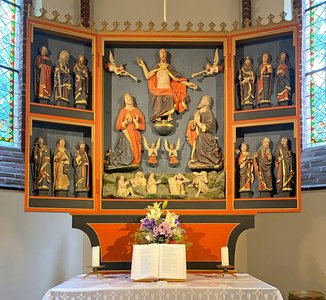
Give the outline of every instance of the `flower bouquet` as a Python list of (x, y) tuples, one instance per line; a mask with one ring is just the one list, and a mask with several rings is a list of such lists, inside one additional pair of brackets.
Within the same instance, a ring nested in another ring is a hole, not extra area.
[(184, 244), (189, 245), (186, 241), (185, 231), (181, 227), (181, 222), (178, 215), (168, 210), (165, 211), (168, 201), (158, 203), (158, 202), (153, 203), (153, 206), (146, 206), (148, 211), (145, 218), (140, 220), (141, 224), (137, 231), (131, 236), (134, 240), (135, 244), (150, 244), (154, 243), (165, 244)]
[(130, 236), (134, 239), (131, 270), (131, 279), (143, 281), (152, 280), (157, 280), (162, 279), (172, 281), (186, 280), (186, 245), (190, 245), (186, 241), (185, 231), (181, 227), (181, 223), (178, 215), (165, 209), (167, 208), (168, 201), (160, 202), (156, 202), (146, 208), (148, 211), (145, 218), (141, 219), (141, 224), (135, 233)]

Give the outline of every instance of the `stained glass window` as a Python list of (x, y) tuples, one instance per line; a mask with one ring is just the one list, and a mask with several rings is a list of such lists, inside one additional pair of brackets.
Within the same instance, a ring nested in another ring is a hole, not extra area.
[(0, 146), (19, 147), (20, 145), (19, 135), (20, 123), (20, 118), (17, 114), (17, 107), (19, 104), (21, 92), (19, 88), (19, 62), (18, 58), (20, 54), (19, 39), (20, 25), (19, 27), (20, 17), (20, 11), (19, 0), (12, 0), (10, 1), (0, 0), (0, 34), (1, 38), (0, 43)]
[(303, 56), (304, 76), (305, 74), (303, 95), (304, 99), (303, 104), (303, 119), (304, 125), (303, 137), (304, 147), (308, 147), (326, 145), (326, 1), (322, 0), (305, 0), (304, 5), (305, 12), (304, 27)]

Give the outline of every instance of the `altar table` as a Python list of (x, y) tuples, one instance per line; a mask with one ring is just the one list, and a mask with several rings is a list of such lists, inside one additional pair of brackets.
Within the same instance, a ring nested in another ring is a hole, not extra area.
[(140, 300), (144, 299), (159, 300), (204, 300), (219, 299), (224, 300), (228, 299), (235, 300), (282, 300), (282, 296), (278, 289), (270, 285), (247, 274), (237, 274), (237, 278), (230, 275), (217, 278), (217, 274), (187, 274), (187, 281), (183, 282), (168, 282), (164, 281), (150, 282), (133, 282), (130, 278), (130, 274), (114, 274), (108, 275), (103, 279), (99, 279), (92, 275), (84, 280), (82, 274), (65, 282), (51, 289), (44, 295), (43, 300), (108, 300)]

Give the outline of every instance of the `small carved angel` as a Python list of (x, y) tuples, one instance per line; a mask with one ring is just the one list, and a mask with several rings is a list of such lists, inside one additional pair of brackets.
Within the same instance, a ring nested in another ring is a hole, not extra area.
[(109, 62), (106, 62), (104, 66), (105, 70), (108, 72), (114, 72), (116, 75), (121, 76), (128, 76), (132, 78), (136, 81), (138, 81), (137, 77), (134, 76), (127, 71), (125, 69), (124, 65), (120, 64), (121, 65), (116, 65), (116, 64), (112, 53), (110, 49), (109, 54)]
[(175, 145), (171, 143), (169, 145), (169, 143), (166, 138), (164, 144), (164, 146), (165, 148), (168, 153), (169, 157), (169, 163), (171, 167), (177, 167), (179, 163), (178, 156), (178, 151), (180, 147), (180, 138), (178, 138), (178, 140), (176, 144)]
[(147, 159), (148, 164), (152, 167), (156, 167), (158, 164), (158, 151), (160, 147), (160, 137), (156, 142), (156, 144), (152, 143), (149, 145), (144, 135), (144, 146), (145, 148), (148, 152), (148, 161)]
[(192, 187), (198, 190), (195, 196), (197, 198), (200, 194), (201, 193), (207, 192), (209, 189), (207, 185), (206, 185), (208, 182), (207, 172), (206, 171), (203, 171), (199, 172), (193, 172), (193, 176), (194, 174), (196, 176), (188, 186), (188, 187)]
[(215, 74), (223, 72), (222, 71), (222, 66), (220, 65), (218, 65), (219, 57), (218, 53), (218, 49), (216, 49), (215, 52), (213, 62), (213, 64), (207, 63), (205, 67), (205, 70), (203, 70), (197, 73), (192, 74), (192, 78), (193, 78), (202, 74), (204, 75), (202, 76), (208, 76), (206, 77), (213, 75), (215, 72)]

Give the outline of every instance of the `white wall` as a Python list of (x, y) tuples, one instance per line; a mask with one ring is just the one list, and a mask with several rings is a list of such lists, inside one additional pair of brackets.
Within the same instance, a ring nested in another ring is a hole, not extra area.
[(248, 260), (248, 272), (254, 276), (279, 288), (286, 299), (289, 291), (296, 289), (318, 290), (326, 293), (326, 190), (303, 191), (302, 208), (302, 213), (296, 213), (260, 214), (256, 216), (256, 222), (255, 229), (247, 230)]
[(31, 213), (24, 213), (24, 196), (23, 192), (0, 190), (0, 199), (1, 203), (0, 216), (0, 235), (1, 239), (0, 248), (0, 298), (11, 300), (32, 300), (41, 299), (48, 289), (72, 277), (82, 273), (83, 266), (83, 232), (71, 228), (71, 216), (67, 214)]

